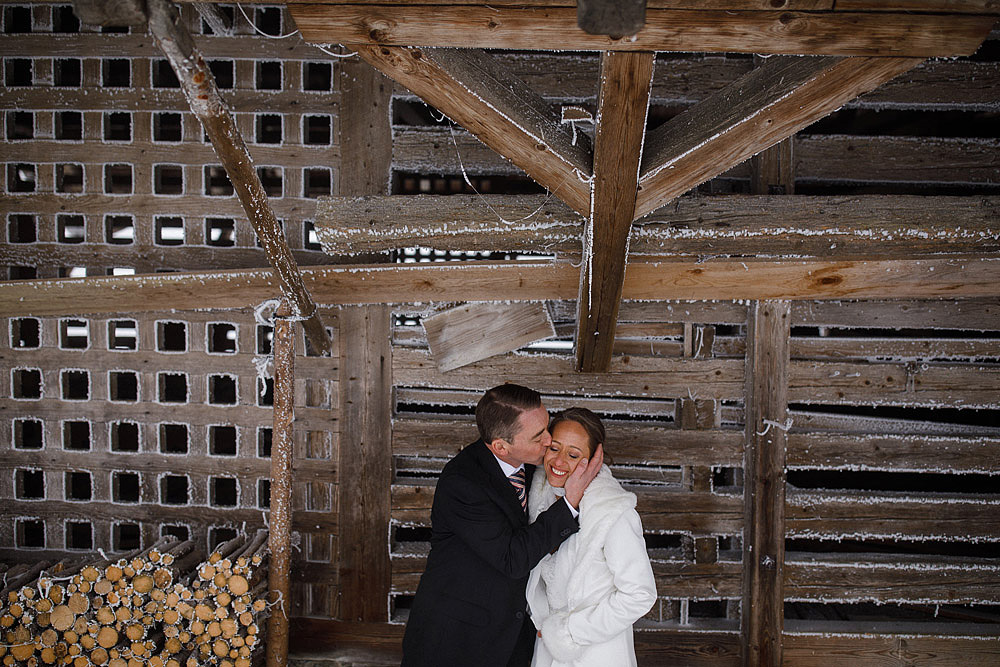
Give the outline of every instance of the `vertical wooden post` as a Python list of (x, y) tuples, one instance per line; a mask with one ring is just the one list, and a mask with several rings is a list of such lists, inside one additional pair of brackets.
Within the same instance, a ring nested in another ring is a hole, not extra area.
[[(392, 401), (391, 346), (390, 338), (392, 311), (387, 305), (344, 307), (339, 317), (340, 365), (340, 437), (338, 471), (338, 554), (339, 600), (338, 619), (354, 622), (387, 622), (390, 582), (389, 539), (392, 469), (391, 434)], [(388, 191), (392, 148), (390, 113), (392, 82), (364, 62), (344, 62), (341, 85), (341, 168), (339, 188), (340, 195), (384, 194)]]
[(267, 626), (267, 667), (283, 667), (287, 664), (290, 603), (292, 434), (294, 415), (294, 330), (289, 308), (283, 301), (275, 316), (272, 347), (274, 356), (273, 423), (270, 478), (269, 561), (269, 590), (273, 600), (279, 603), (271, 612)]
[[(750, 161), (751, 173), (751, 193), (757, 195), (789, 195), (794, 194), (794, 178), (793, 149), (794, 135), (793, 135), (753, 156)], [(754, 65), (759, 68), (765, 60), (759, 56), (754, 56)]]
[(786, 427), (790, 324), (790, 303), (786, 301), (762, 301), (750, 305), (748, 321), (745, 391), (746, 446), (744, 458), (744, 515), (741, 638), (744, 666), (780, 666), (782, 661), (784, 528)]

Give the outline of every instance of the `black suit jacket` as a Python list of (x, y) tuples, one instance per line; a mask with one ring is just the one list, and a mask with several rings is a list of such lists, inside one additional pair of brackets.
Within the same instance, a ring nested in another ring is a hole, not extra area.
[[(467, 446), (445, 466), (436, 487), (431, 516), (432, 526), (431, 550), (412, 606), (403, 641), (403, 666), (468, 667), (506, 666), (526, 616), (525, 587), (530, 570), (545, 556), (579, 528), (566, 503), (556, 503), (530, 525), (514, 490), (487, 446), (480, 440)], [(527, 487), (530, 488), (534, 466), (526, 466)]]

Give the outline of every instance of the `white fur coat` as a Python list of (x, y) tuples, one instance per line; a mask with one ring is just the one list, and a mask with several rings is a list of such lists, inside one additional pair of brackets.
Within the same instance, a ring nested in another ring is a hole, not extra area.
[[(531, 572), (527, 588), (527, 599), (534, 624), (541, 632), (541, 639), (536, 641), (532, 667), (599, 667), (636, 665), (631, 625), (651, 609), (656, 597), (655, 583), (644, 542), (634, 494), (623, 489), (605, 465), (587, 489), (580, 504), (580, 531), (565, 541), (555, 553), (547, 555)], [(550, 487), (540, 469), (534, 476), (529, 494), (528, 509), (531, 522), (563, 492)]]

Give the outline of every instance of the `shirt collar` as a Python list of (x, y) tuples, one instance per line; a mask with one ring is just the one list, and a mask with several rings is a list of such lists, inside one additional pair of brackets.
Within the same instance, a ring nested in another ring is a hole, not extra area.
[(497, 461), (500, 466), (505, 477), (508, 477), (516, 471), (524, 468), (524, 464), (515, 467), (505, 462), (491, 452), (490, 452), (494, 457)]

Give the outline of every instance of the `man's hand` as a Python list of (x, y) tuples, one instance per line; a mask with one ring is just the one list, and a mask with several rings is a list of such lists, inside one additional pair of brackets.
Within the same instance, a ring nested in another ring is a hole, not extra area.
[(564, 485), (566, 499), (574, 509), (578, 509), (585, 490), (589, 484), (596, 476), (600, 470), (603, 463), (603, 445), (598, 445), (591, 460), (582, 459)]

